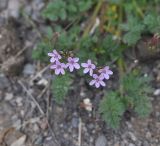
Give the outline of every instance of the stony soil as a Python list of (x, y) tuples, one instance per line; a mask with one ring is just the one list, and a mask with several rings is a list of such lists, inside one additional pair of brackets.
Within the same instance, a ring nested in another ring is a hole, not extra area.
[[(127, 112), (119, 129), (115, 130), (112, 129), (102, 121), (100, 115), (97, 110), (97, 106), (104, 92), (91, 91), (86, 88), (83, 79), (79, 79), (73, 84), (77, 85), (70, 92), (63, 105), (58, 105), (54, 102), (54, 98), (51, 93), (50, 86), (51, 75), (46, 65), (36, 62), (31, 59), (31, 50), (34, 48), (40, 37), (40, 32), (42, 32), (48, 27), (44, 25), (43, 19), (39, 19), (41, 10), (45, 4), (43, 0), (34, 0), (30, 1), (20, 0), (0, 0), (0, 65), (1, 69), (0, 76), (0, 146), (80, 146), (80, 141), (82, 146), (160, 146), (160, 60), (153, 60), (149, 63), (140, 63), (136, 65), (141, 69), (144, 75), (148, 75), (153, 77), (151, 84), (154, 88), (154, 92), (150, 97), (152, 101), (153, 110), (149, 117), (144, 119), (140, 119), (135, 115)], [(81, 104), (85, 98), (90, 98), (93, 105), (93, 111), (86, 111)], [(20, 7), (23, 7), (26, 13), (31, 16), (31, 20), (35, 23), (39, 25), (35, 28), (27, 19), (20, 17)], [(113, 77), (108, 83), (108, 88), (114, 88), (116, 85), (116, 77)], [(15, 23), (7, 23), (11, 21)]]

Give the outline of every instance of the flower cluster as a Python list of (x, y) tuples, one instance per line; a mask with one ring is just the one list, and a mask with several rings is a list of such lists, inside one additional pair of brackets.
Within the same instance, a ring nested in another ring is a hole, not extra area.
[[(54, 70), (56, 75), (60, 75), (60, 74), (64, 75), (65, 73), (65, 69), (69, 69), (70, 72), (73, 72), (76, 68), (76, 70), (80, 69), (79, 58), (75, 57), (73, 57), (70, 55), (67, 56), (66, 63), (61, 62), (61, 59), (65, 59), (62, 52), (61, 54), (55, 50), (53, 50), (53, 52), (47, 54), (51, 57), (50, 60), (51, 64), (50, 69), (52, 69)], [(94, 85), (97, 88), (101, 87), (99, 86), (104, 86), (106, 85), (104, 81), (105, 79), (108, 80), (113, 73), (109, 68), (110, 67), (106, 66), (103, 68), (97, 69), (96, 65), (89, 59), (88, 60), (86, 63), (81, 63), (81, 67), (83, 67), (84, 68), (83, 73), (86, 74), (88, 73), (93, 79), (91, 80), (89, 84), (92, 86)], [(95, 73), (96, 72), (98, 73)]]

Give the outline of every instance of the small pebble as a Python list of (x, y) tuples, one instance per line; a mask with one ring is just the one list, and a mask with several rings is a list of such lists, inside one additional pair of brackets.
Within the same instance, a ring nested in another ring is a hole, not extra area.
[(136, 146), (132, 143), (128, 143), (130, 144), (127, 146)]
[(153, 94), (156, 96), (159, 96), (160, 94), (160, 89), (156, 89)]
[(73, 117), (71, 123), (73, 128), (77, 128), (79, 124), (79, 119), (77, 117)]
[(27, 64), (24, 66), (23, 73), (25, 75), (33, 75), (35, 72), (35, 66), (32, 64)]
[(101, 135), (96, 139), (95, 146), (107, 146), (107, 140), (105, 136), (103, 135)]

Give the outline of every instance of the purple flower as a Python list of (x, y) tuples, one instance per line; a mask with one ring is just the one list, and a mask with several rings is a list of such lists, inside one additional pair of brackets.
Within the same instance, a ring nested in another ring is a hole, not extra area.
[(92, 64), (91, 60), (88, 60), (87, 63), (82, 63), (81, 66), (85, 68), (83, 72), (85, 73), (85, 74), (89, 72), (90, 76), (94, 75), (93, 74), (93, 70), (97, 67), (93, 64)]
[(109, 68), (109, 66), (105, 66), (104, 68), (99, 70), (98, 72), (101, 73), (101, 76), (102, 74), (105, 79), (109, 79), (109, 76), (113, 74), (113, 73)]
[(60, 60), (62, 58), (60, 54), (55, 50), (54, 49), (52, 53), (47, 53), (49, 54), (47, 55), (51, 57), (50, 62), (53, 63)]
[(61, 63), (57, 61), (56, 64), (51, 65), (50, 68), (55, 70), (55, 74), (57, 75), (62, 74), (64, 75), (65, 73), (64, 68), (65, 70), (66, 66), (64, 63)]
[(104, 79), (103, 75), (99, 75), (99, 77), (97, 74), (93, 74), (93, 78), (95, 78), (89, 83), (92, 87), (92, 85), (95, 85), (96, 88), (99, 88), (101, 86), (105, 86), (106, 85), (103, 80)]
[(69, 57), (68, 60), (68, 64), (67, 62), (66, 67), (69, 67), (70, 72), (73, 72), (74, 68), (76, 69), (80, 69), (80, 65), (77, 63), (79, 60), (79, 58), (75, 58)]

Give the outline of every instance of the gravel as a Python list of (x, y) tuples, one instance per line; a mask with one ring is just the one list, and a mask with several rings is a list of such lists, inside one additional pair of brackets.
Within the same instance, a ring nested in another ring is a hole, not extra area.
[(101, 135), (96, 139), (95, 146), (107, 146), (107, 140), (105, 136), (103, 135)]

